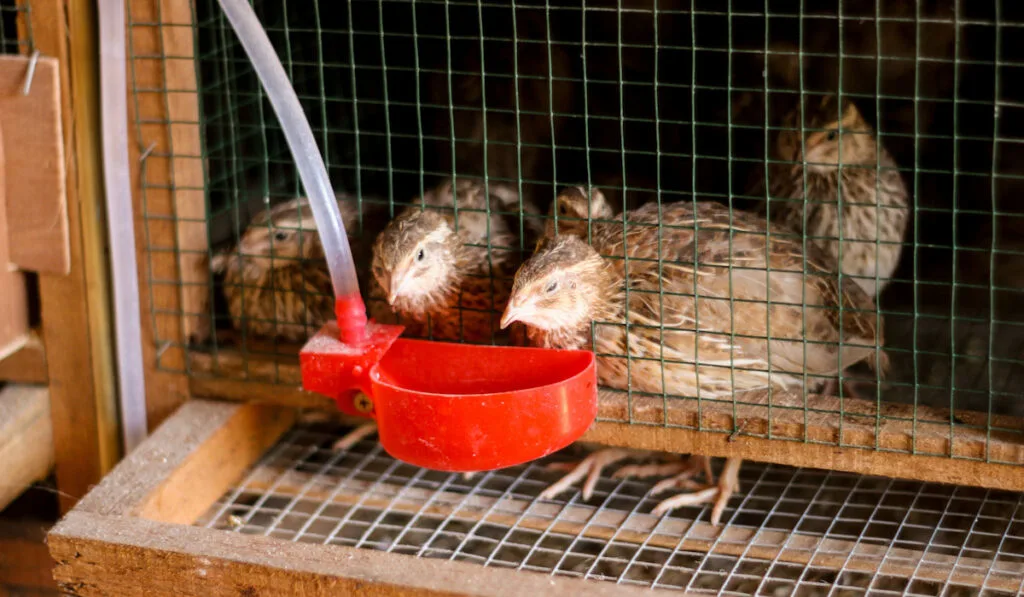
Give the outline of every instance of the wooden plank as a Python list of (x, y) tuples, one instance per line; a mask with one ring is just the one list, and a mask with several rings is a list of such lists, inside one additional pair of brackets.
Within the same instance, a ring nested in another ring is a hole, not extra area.
[[(173, 148), (165, 95), (161, 93), (136, 93), (136, 89), (128, 88), (129, 165), (131, 173), (140, 297), (139, 314), (142, 325), (142, 341), (146, 383), (147, 423), (152, 431), (186, 400), (189, 392), (182, 347), (185, 337), (179, 316), (155, 317), (151, 310), (151, 305), (171, 313), (181, 313), (183, 309), (180, 287), (180, 264), (173, 251), (178, 241), (174, 225), (149, 226), (153, 223), (167, 224), (176, 217), (174, 195), (176, 186), (168, 156)], [(164, 60), (151, 58), (165, 53), (160, 0), (137, 0), (127, 4), (128, 17), (126, 27), (128, 60), (127, 69), (128, 80), (141, 88), (152, 89), (165, 88)], [(184, 41), (173, 36), (166, 41), (181, 45)], [(152, 248), (171, 249), (171, 252), (155, 252)], [(145, 160), (141, 160), (144, 150), (149, 154)], [(132, 27), (131, 22), (146, 24)], [(193, 82), (186, 90), (196, 87)], [(187, 51), (180, 47), (174, 51)]]
[[(256, 405), (241, 405), (232, 416), (200, 445), (189, 452), (176, 468), (133, 509), (132, 513), (140, 517), (169, 523), (190, 524), (201, 515), (261, 457), (295, 421), (295, 411)], [(186, 405), (183, 418), (202, 416), (202, 408), (190, 409)], [(195, 422), (187, 422), (191, 427)]]
[[(605, 420), (595, 424), (582, 439), (608, 445), (725, 457), (734, 456), (759, 461), (929, 481), (952, 483), (1019, 491), (1024, 489), (1024, 435), (1011, 432), (987, 432), (983, 427), (987, 414), (959, 410), (953, 414), (965, 423), (950, 433), (950, 411), (917, 406), (915, 420), (913, 406), (886, 403), (882, 406), (884, 418), (876, 429), (874, 402), (845, 399), (841, 416), (837, 397), (810, 396), (807, 401), (816, 410), (805, 414), (800, 396), (777, 394), (773, 397), (769, 440), (769, 411), (766, 394), (759, 396), (746, 395), (742, 400), (761, 403), (734, 406), (730, 403), (703, 403), (698, 410), (696, 401), (668, 400), (649, 398), (634, 396), (629, 402), (624, 394), (604, 391), (601, 396), (598, 418)], [(993, 425), (1006, 429), (1024, 429), (1024, 422), (1014, 417), (993, 417)], [(741, 434), (727, 433), (738, 427)]]
[(11, 267), (11, 254), (8, 246), (12, 240), (8, 223), (6, 203), (8, 199), (6, 191), (7, 184), (2, 183), (6, 178), (5, 152), (3, 147), (2, 118), (0, 118), (0, 358), (5, 358), (19, 351), (26, 345), (29, 331), (26, 281), (23, 274)]
[(116, 516), (137, 515), (179, 521), (198, 515), (217, 499), (294, 421), (294, 411), (267, 406), (231, 404), (194, 400), (187, 403), (128, 456), (82, 500), (76, 510)]
[(718, 457), (737, 457), (753, 461), (907, 479), (1018, 491), (1024, 490), (1024, 467), (1020, 466), (915, 454), (880, 451), (862, 447), (851, 447), (742, 436), (730, 441), (729, 434), (683, 429), (633, 425), (624, 423), (598, 422), (580, 439), (600, 444), (688, 454), (692, 453)]
[(95, 4), (76, 0), (33, 0), (29, 17), (35, 47), (45, 56), (58, 61), (67, 200), (67, 215), (71, 266), (69, 275), (39, 274), (43, 342), (47, 349), (47, 363), (54, 434), (56, 471), (61, 507), (64, 512), (108, 471), (119, 457), (119, 449), (109, 327), (102, 316), (110, 307), (104, 282), (106, 278), (103, 233), (101, 195), (97, 192), (95, 160), (76, 161), (79, 153), (100, 155), (96, 124), (98, 119), (97, 94), (89, 91), (90, 67), (95, 73)]
[(75, 511), (62, 520), (47, 537), (52, 557), (58, 562), (54, 573), (60, 587), (68, 594), (83, 597), (97, 595), (201, 597), (274, 595), (323, 596), (346, 595), (374, 597), (473, 595), (499, 595), (513, 597), (533, 597), (537, 595), (636, 596), (651, 594), (648, 589), (524, 572), (331, 545), (313, 545), (138, 519), (120, 518)]
[(0, 56), (0, 125), (3, 129), (6, 170), (17, 175), (5, 177), (10, 261), (22, 269), (65, 276), (70, 270), (69, 229), (67, 210), (66, 178), (61, 109), (60, 65), (55, 58), (38, 58), (28, 95), (22, 95), (30, 59), (17, 56)]
[(212, 377), (290, 386), (302, 386), (301, 373), (295, 365), (295, 356), (249, 353), (222, 349), (212, 353), (189, 351), (190, 369), (194, 377)]
[(46, 384), (48, 380), (46, 359), (44, 347), (38, 333), (33, 331), (22, 346), (7, 357), (0, 360), (0, 381), (29, 384)]
[(50, 416), (49, 394), (45, 387), (16, 385), (9, 385), (0, 390), (0, 461), (3, 467), (0, 485), (0, 512), (31, 484), (46, 477), (53, 467), (54, 459), (52, 426)]
[[(954, 415), (963, 422), (950, 435), (950, 410), (918, 406), (914, 406), (884, 403), (881, 421), (876, 429), (874, 401), (843, 399), (841, 416), (838, 397), (809, 396), (813, 411), (805, 416), (803, 398), (794, 394), (774, 394), (769, 412), (767, 393), (746, 393), (734, 408), (733, 403), (669, 399), (660, 398), (634, 396), (629, 401), (623, 392), (601, 391), (598, 420), (581, 439), (607, 445), (724, 457), (735, 456), (756, 461), (1020, 491), (1024, 489), (1024, 434), (1007, 431), (986, 432), (984, 426), (989, 417), (984, 413), (957, 410)], [(192, 393), (212, 398), (267, 402), (300, 407), (334, 409), (332, 400), (298, 389), (301, 378), (295, 360), (275, 355), (250, 354), (225, 349), (216, 354), (190, 352), (193, 368), (202, 376), (191, 379)], [(1005, 416), (992, 417), (992, 425), (1007, 430), (1024, 429), (1024, 420)], [(772, 439), (767, 439), (770, 417)], [(737, 426), (742, 433), (731, 435)]]
[(335, 402), (326, 396), (305, 391), (299, 386), (280, 385), (257, 382), (209, 377), (194, 377), (189, 380), (190, 393), (194, 397), (272, 404), (300, 408), (311, 408), (332, 411), (337, 411)]
[(246, 482), (247, 490), (292, 498), (331, 502), (343, 505), (447, 518), (454, 515), (461, 520), (586, 537), (604, 542), (613, 541), (673, 549), (689, 550), (855, 571), (977, 585), (1016, 590), (1024, 573), (1024, 563), (963, 556), (942, 555), (888, 545), (863, 543), (826, 537), (810, 533), (791, 534), (787, 532), (728, 525), (720, 527), (693, 520), (577, 505), (517, 499), (507, 495), (499, 497), (448, 492), (347, 478), (328, 486), (313, 473), (268, 468), (258, 469)]
[(171, 157), (170, 172), (173, 191), (181, 302), (183, 340), (201, 339), (208, 335), (211, 325), (208, 309), (210, 295), (204, 170), (199, 119), (198, 81), (196, 72), (192, 4), (178, 0), (159, 0), (164, 74), (163, 89), (166, 95), (167, 127), (166, 145), (158, 143), (155, 149)]
[(6, 585), (14, 587), (19, 595), (31, 590), (56, 592), (57, 585), (52, 576), (53, 561), (44, 542), (46, 531), (50, 525), (39, 522), (15, 521), (5, 520), (0, 522), (0, 587)]
[[(82, 214), (106, 214), (105, 193), (103, 184), (101, 104), (99, 86), (99, 64), (93, 57), (99, 54), (96, 9), (98, 5), (80, 0), (65, 0), (68, 24), (68, 59), (71, 83), (71, 117), (75, 130), (73, 151), (76, 195), (81, 203)], [(120, 422), (118, 413), (114, 347), (113, 302), (110, 280), (107, 227), (101, 217), (83, 217), (79, 219), (82, 232), (82, 265), (86, 274), (85, 279), (89, 326), (90, 352), (94, 381), (101, 463), (103, 471), (108, 471), (120, 457)]]

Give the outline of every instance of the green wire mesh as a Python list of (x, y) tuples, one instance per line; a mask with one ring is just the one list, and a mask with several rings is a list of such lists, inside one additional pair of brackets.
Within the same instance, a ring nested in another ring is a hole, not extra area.
[[(365, 264), (374, 235), (393, 213), (446, 177), (476, 175), (489, 164), (488, 184), (506, 182), (548, 206), (559, 188), (589, 183), (601, 187), (619, 211), (649, 202), (716, 201), (737, 210), (753, 208), (766, 197), (746, 193), (750, 178), (768, 163), (779, 115), (806, 93), (832, 93), (855, 104), (896, 161), (913, 206), (898, 268), (879, 301), (892, 368), (883, 382), (851, 368), (868, 400), (822, 403), (769, 397), (716, 399), (628, 393), (621, 421), (1021, 464), (1024, 330), (1017, 305), (1024, 288), (1024, 248), (1019, 191), (1024, 173), (1023, 5), (1007, 1), (789, 0), (525, 1), (355, 0), (337, 3), (255, 0), (253, 5), (285, 65), (317, 136), (336, 189), (353, 198), (359, 213), (354, 243)], [(221, 253), (244, 255), (238, 243), (256, 215), (303, 195), (284, 138), (245, 55), (214, 0), (194, 0), (192, 15), (206, 209), (207, 260)], [(298, 344), (274, 336), (275, 313), (252, 314), (253, 322), (269, 324), (270, 335), (234, 330), (224, 295), (241, 293), (211, 273), (207, 303), (196, 311), (151, 304), (159, 356), (172, 348), (186, 351), (189, 358), (161, 360), (160, 366), (199, 378), (232, 376), (295, 387), (299, 382), (294, 356)], [(641, 398), (684, 405), (693, 418), (649, 420), (633, 415)], [(209, 318), (206, 337), (163, 332), (167, 316)], [(739, 420), (752, 407), (802, 430), (780, 434), (775, 426), (747, 428)], [(966, 431), (984, 440), (984, 454), (967, 456), (950, 446)], [(887, 428), (909, 432), (910, 445), (889, 445), (880, 439)], [(831, 417), (837, 432), (823, 437), (809, 431), (819, 417)], [(800, 76), (782, 82), (772, 74), (794, 59)], [(845, 428), (872, 430), (874, 443), (851, 442)], [(150, 19), (129, 8), (132, 29), (160, 27)], [(148, 225), (182, 219), (173, 214), (145, 213)], [(715, 413), (732, 416), (731, 429), (708, 424)], [(149, 246), (151, 256), (192, 249)], [(307, 286), (298, 292), (307, 305), (318, 291)], [(144, 199), (162, 187), (143, 180)], [(318, 328), (316, 320), (298, 324), (307, 335)], [(172, 276), (151, 280), (154, 286), (175, 283)], [(308, 230), (313, 222), (302, 219), (289, 225)], [(154, 91), (136, 80), (135, 94)], [(269, 236), (282, 227), (262, 221)], [(154, 122), (137, 115), (140, 131)], [(943, 445), (920, 443), (926, 435)], [(151, 144), (142, 133), (140, 151)]]
[(0, 54), (13, 55), (30, 53), (34, 48), (32, 37), (31, 23), (29, 18), (30, 10), (30, 5), (27, 1), (9, 0), (3, 0), (0, 4)]

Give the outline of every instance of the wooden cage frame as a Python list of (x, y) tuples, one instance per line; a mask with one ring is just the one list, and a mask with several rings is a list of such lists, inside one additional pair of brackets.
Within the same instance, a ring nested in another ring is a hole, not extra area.
[[(803, 413), (803, 396), (773, 397), (771, 408), (766, 393), (758, 405), (704, 404), (700, 406), (670, 403), (666, 412), (663, 399), (602, 394), (599, 418), (634, 423), (596, 422), (583, 439), (609, 445), (726, 457), (732, 456), (774, 463), (1024, 491), (1024, 443), (979, 429), (958, 429), (950, 436), (951, 412), (942, 409), (886, 404), (886, 419), (876, 424), (874, 402), (844, 398), (840, 415), (840, 398), (812, 396), (817, 412)], [(208, 250), (205, 225), (197, 221), (150, 222), (147, 231), (138, 192), (135, 201), (140, 270), (152, 259), (152, 272), (140, 271), (142, 303), (176, 315), (143, 316), (149, 421), (157, 423), (188, 397), (267, 402), (302, 407), (334, 408), (326, 398), (303, 392), (295, 353), (267, 357), (221, 349), (216, 355), (182, 348), (190, 331), (203, 324), (208, 298), (207, 275), (196, 270), (195, 260)], [(133, 51), (129, 66), (140, 88), (175, 90), (158, 100), (150, 93), (131, 99), (130, 127), (134, 140), (131, 164), (136, 190), (144, 173), (149, 186), (146, 209), (158, 215), (202, 220), (203, 198), (195, 188), (202, 185), (199, 119), (191, 14), (187, 5), (169, 0), (133, 0), (133, 20), (153, 25), (129, 29)], [(955, 416), (970, 425), (985, 425), (986, 413), (956, 411)], [(993, 426), (1024, 429), (1024, 418), (992, 417)], [(164, 366), (158, 368), (153, 319), (166, 346), (159, 357)], [(178, 248), (146, 256), (146, 235), (153, 249)], [(136, 159), (148, 148), (145, 169)], [(189, 378), (186, 368), (204, 374)], [(693, 431), (699, 421), (701, 428), (720, 432)], [(1022, 464), (1018, 465), (984, 462), (988, 460)], [(149, 286), (150, 275), (161, 283)]]
[[(111, 473), (50, 532), (47, 543), (57, 564), (55, 575), (61, 589), (72, 595), (340, 595), (647, 595), (645, 588), (482, 566), (465, 562), (417, 558), (344, 546), (307, 544), (189, 525), (207, 511), (296, 422), (295, 410), (272, 405), (226, 403), (199, 399), (186, 404)], [(827, 550), (819, 550), (821, 538), (738, 527), (723, 530), (705, 523), (673, 519), (673, 535), (684, 537), (687, 550), (756, 557), (827, 568), (848, 568), (891, 575), (905, 575), (1016, 590), (1024, 571), (1022, 563), (1002, 563), (999, 572), (985, 572), (991, 562), (897, 548), (899, 558), (882, 559), (895, 548), (827, 538)], [(593, 538), (645, 543), (650, 531), (665, 521), (651, 515), (634, 516), (628, 529), (613, 531), (619, 518), (590, 526), (591, 509), (550, 504), (545, 518), (532, 510), (530, 502), (519, 502), (524, 518), (509, 515), (509, 502), (496, 511), (490, 498), (480, 498), (480, 503), (460, 505), (460, 513), (493, 523), (543, 529), (552, 524), (553, 514), (564, 508), (555, 527), (561, 532), (584, 532)], [(330, 497), (338, 503), (359, 503), (361, 495), (341, 493)], [(399, 503), (383, 496), (373, 503), (385, 507)], [(602, 516), (623, 517), (621, 512), (607, 511)], [(444, 510), (443, 500), (436, 502), (432, 511)], [(670, 538), (662, 525), (660, 538)]]

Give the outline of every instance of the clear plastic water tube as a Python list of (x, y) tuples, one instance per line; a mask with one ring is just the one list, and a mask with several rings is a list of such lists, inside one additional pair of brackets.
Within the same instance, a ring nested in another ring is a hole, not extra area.
[(220, 5), (239, 39), (265, 89), (283, 130), (311, 206), (325, 255), (337, 303), (337, 316), (342, 339), (348, 342), (360, 339), (366, 324), (365, 308), (360, 295), (355, 268), (349, 243), (322, 157), (297, 97), (268, 37), (247, 0), (219, 0)]

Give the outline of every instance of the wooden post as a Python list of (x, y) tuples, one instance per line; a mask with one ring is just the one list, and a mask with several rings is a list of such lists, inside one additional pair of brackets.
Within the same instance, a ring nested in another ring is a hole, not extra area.
[(10, 266), (9, 234), (6, 215), (5, 168), (2, 128), (0, 126), (0, 361), (18, 351), (27, 342), (28, 332), (27, 290), (23, 275)]
[(34, 45), (44, 57), (55, 59), (58, 64), (66, 185), (70, 269), (68, 274), (39, 274), (42, 321), (42, 340), (47, 349), (47, 367), (50, 390), (57, 480), (62, 511), (66, 511), (115, 464), (120, 454), (109, 318), (110, 301), (108, 296), (101, 185), (97, 159), (100, 153), (96, 50), (95, 4), (86, 0), (32, 0), (29, 16)]
[(147, 386), (147, 417), (151, 430), (175, 410), (188, 395), (186, 346), (191, 336), (202, 337), (210, 326), (207, 313), (209, 268), (206, 262), (207, 241), (205, 219), (204, 175), (201, 155), (197, 82), (195, 73), (191, 3), (166, 0), (139, 0), (128, 3), (128, 55), (130, 158), (136, 226), (136, 248), (139, 266), (143, 347)]

